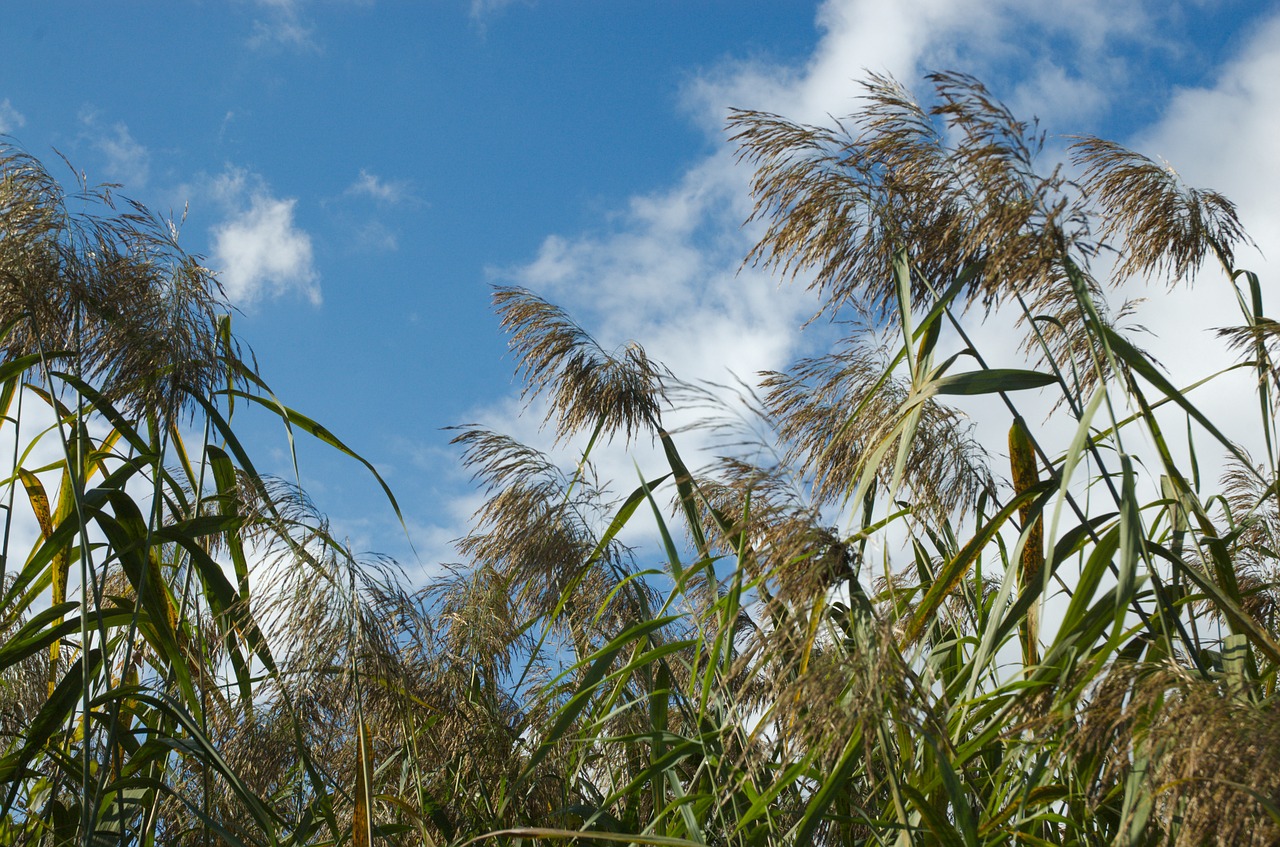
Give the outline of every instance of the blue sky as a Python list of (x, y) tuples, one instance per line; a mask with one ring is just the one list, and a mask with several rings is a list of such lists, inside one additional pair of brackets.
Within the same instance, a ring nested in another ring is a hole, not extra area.
[[(5, 22), (0, 41), (0, 129), (59, 173), (55, 148), (93, 181), (122, 182), (124, 193), (163, 213), (188, 208), (182, 242), (216, 268), (241, 314), (235, 320), (281, 399), (322, 421), (380, 468), (400, 498), (424, 565), (443, 557), (476, 501), (442, 427), (479, 420), (538, 441), (538, 415), (517, 421), (519, 388), (488, 300), (492, 283), (525, 284), (566, 307), (608, 345), (636, 339), (682, 376), (721, 380), (783, 366), (831, 338), (827, 326), (798, 331), (814, 304), (802, 288), (737, 265), (749, 247), (747, 178), (722, 134), (728, 107), (761, 109), (816, 123), (856, 109), (857, 81), (866, 70), (888, 72), (925, 93), (920, 77), (930, 68), (973, 72), (1022, 116), (1038, 116), (1060, 149), (1062, 133), (1099, 133), (1169, 159), (1191, 183), (1219, 188), (1235, 200), (1265, 256), (1280, 256), (1280, 172), (1274, 140), (1280, 136), (1280, 9), (1272, 3), (964, 0), (681, 0), (428, 0), (414, 4), (367, 0), (176, 0), (169, 2), (32, 4)], [(358, 467), (322, 450), (303, 450), (303, 481), (355, 547), (406, 554), (398, 526)], [(1158, 299), (1146, 321), (1178, 337), (1180, 320), (1203, 309), (1193, 294), (1187, 302)], [(283, 438), (264, 427), (253, 429), (269, 469), (287, 474)], [(1197, 348), (1182, 341), (1168, 350), (1166, 364), (1195, 363)]]

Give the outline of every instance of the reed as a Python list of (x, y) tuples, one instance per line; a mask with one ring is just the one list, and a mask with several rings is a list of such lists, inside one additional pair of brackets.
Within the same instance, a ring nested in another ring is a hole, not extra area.
[[(1272, 844), (1280, 837), (1275, 691), (1279, 664), (1275, 334), (1258, 277), (1234, 264), (1247, 237), (1230, 202), (1109, 141), (1076, 139), (1071, 167), (1042, 165), (1044, 138), (969, 76), (937, 73), (927, 105), (887, 77), (868, 77), (861, 110), (824, 128), (756, 112), (733, 112), (729, 132), (755, 178), (756, 263), (816, 288), (826, 314), (852, 330), (834, 349), (764, 376), (730, 408), (711, 387), (685, 385), (634, 344), (609, 352), (559, 308), (529, 290), (499, 288), (494, 299), (533, 396), (543, 397), (560, 447), (584, 435), (586, 450), (566, 461), (480, 427), (460, 427), (455, 441), (487, 497), (446, 576), (410, 592), (392, 563), (353, 558), (296, 486), (259, 475), (234, 431), (232, 411), (255, 406), (349, 454), (327, 429), (277, 401), (234, 344), (215, 279), (136, 207), (119, 214), (101, 191), (81, 214), (33, 159), (6, 151), (0, 188), (4, 427), (15, 434), (6, 517), (27, 502), (42, 532), (32, 551), (5, 548), (0, 657), (0, 840), (34, 844), (519, 844), (552, 841), (641, 844)], [(1219, 333), (1239, 362), (1220, 374), (1168, 374), (1136, 344), (1121, 284), (1136, 276), (1153, 285), (1217, 285), (1240, 309), (1239, 324)], [(689, 467), (663, 413), (697, 406), (720, 451), (701, 467)], [(593, 460), (647, 440), (664, 458), (615, 496)], [(1197, 407), (1191, 389), (1241, 371), (1255, 394), (1229, 409)], [(985, 445), (961, 406), (972, 396), (988, 397), (1000, 439)], [(997, 320), (1026, 358), (1006, 362), (980, 343)], [(1250, 414), (1257, 425), (1249, 450), (1225, 437), (1216, 421)], [(633, 550), (620, 540), (643, 520), (657, 543)], [(31, 468), (32, 442), (57, 444), (59, 460)], [(1048, 408), (1070, 420), (1061, 437), (1038, 423)], [(1190, 433), (1185, 446), (1165, 436), (1172, 422)]]

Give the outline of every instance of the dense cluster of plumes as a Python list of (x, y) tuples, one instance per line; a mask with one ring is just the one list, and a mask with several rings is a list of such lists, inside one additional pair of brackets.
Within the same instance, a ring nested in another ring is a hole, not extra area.
[(581, 430), (595, 428), (610, 436), (620, 432), (628, 439), (642, 433), (650, 433), (659, 425), (663, 370), (650, 360), (638, 343), (627, 344), (621, 351), (606, 352), (560, 308), (525, 289), (502, 287), (495, 289), (494, 302), (503, 326), (511, 335), (510, 345), (519, 357), (519, 368), (526, 382), (525, 397), (531, 401), (545, 392), (549, 395), (547, 421), (555, 419), (557, 432), (563, 439)]
[[(67, 367), (129, 417), (152, 413), (167, 424), (193, 412), (199, 398), (207, 397), (229, 378), (225, 347), (232, 339), (219, 327), (228, 308), (216, 276), (178, 246), (176, 224), (156, 219), (142, 206), (116, 197), (109, 188), (87, 189), (70, 198), (37, 160), (7, 145), (0, 148), (0, 311), (3, 321), (0, 352), (7, 361), (37, 356), (45, 367)], [(117, 202), (127, 204), (124, 213), (116, 209)]]
[(926, 305), (951, 284), (962, 280), (962, 300), (990, 309), (1021, 292), (1062, 284), (1061, 256), (1066, 248), (1093, 254), (1084, 203), (1058, 168), (1041, 177), (1034, 166), (1044, 138), (1034, 126), (1018, 120), (977, 81), (959, 74), (935, 74), (938, 105), (926, 110), (907, 90), (888, 77), (872, 76), (866, 85), (866, 106), (856, 115), (832, 128), (801, 125), (777, 116), (747, 111), (734, 112), (729, 124), (743, 160), (755, 167), (756, 216), (769, 222), (766, 233), (749, 256), (792, 275), (805, 275), (823, 294), (824, 309), (835, 311), (850, 305), (874, 315), (892, 314), (898, 302), (893, 270), (896, 252), (907, 247), (920, 273), (912, 280), (912, 305)]
[(880, 462), (868, 461), (884, 444), (895, 444), (910, 420), (915, 433), (904, 433), (911, 447), (904, 464), (904, 482), (921, 508), (937, 515), (962, 514), (972, 508), (978, 496), (993, 485), (984, 448), (973, 437), (971, 423), (958, 411), (934, 400), (913, 405), (910, 385), (891, 375), (887, 356), (860, 340), (849, 343), (848, 349), (822, 357), (803, 360), (787, 373), (772, 373), (765, 376), (766, 404), (784, 442), (790, 446), (787, 462), (810, 470), (813, 476), (813, 495), (820, 504), (833, 505), (875, 481), (885, 488), (893, 485), (894, 451), (886, 451)]
[[(1074, 706), (1062, 701), (1017, 725), (1014, 735), (1034, 755), (1050, 753), (1065, 771), (1089, 777), (1086, 799), (1090, 815), (1114, 817), (1131, 842), (1144, 843), (1142, 833), (1167, 832), (1175, 845), (1273, 845), (1280, 833), (1270, 811), (1280, 799), (1280, 716), (1273, 703), (1250, 695), (1242, 677), (1208, 680), (1172, 663), (1117, 663), (1106, 668), (1094, 685), (1083, 684), (1093, 673), (1079, 671), (1065, 688), (1080, 693)], [(1116, 795), (1129, 792), (1133, 799), (1125, 808), (1117, 808)], [(1074, 815), (1084, 818), (1083, 807), (1074, 807)], [(1045, 707), (1051, 698), (1047, 696), (1038, 701)]]

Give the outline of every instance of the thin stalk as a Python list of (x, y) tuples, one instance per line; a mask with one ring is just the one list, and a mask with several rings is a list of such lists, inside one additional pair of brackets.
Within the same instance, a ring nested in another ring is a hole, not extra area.
[(10, 464), (11, 476), (7, 494), (7, 501), (3, 506), (5, 514), (3, 537), (0, 541), (0, 591), (5, 582), (11, 535), (11, 530), (16, 492), (23, 401), (25, 393), (20, 375), (15, 377), (17, 384), (17, 409), (14, 417), (6, 415), (4, 420), (13, 422), (14, 428), (14, 440), (13, 453)]

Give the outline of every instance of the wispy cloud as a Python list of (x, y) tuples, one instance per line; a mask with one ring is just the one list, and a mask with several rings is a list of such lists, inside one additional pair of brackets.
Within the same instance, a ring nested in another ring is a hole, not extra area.
[(250, 307), (264, 299), (275, 299), (288, 294), (301, 294), (317, 307), (322, 301), (319, 276), (314, 266), (311, 237), (295, 221), (296, 199), (274, 196), (261, 177), (239, 168), (230, 168), (211, 182), (210, 193), (227, 212), (227, 217), (211, 229), (212, 261), (229, 298), (237, 306)]
[(348, 247), (360, 252), (388, 253), (397, 250), (399, 245), (398, 220), (392, 218), (392, 209), (397, 216), (421, 206), (423, 202), (414, 191), (409, 180), (386, 179), (363, 167), (355, 179), (339, 195), (322, 200), (321, 205), (329, 209), (348, 239)]
[(373, 220), (357, 227), (355, 233), (355, 245), (358, 249), (374, 252), (392, 252), (398, 249), (398, 237), (396, 233), (380, 221)]
[(6, 98), (0, 102), (0, 134), (9, 134), (25, 125), (26, 119), (11, 103), (9, 99)]
[(89, 137), (92, 147), (105, 157), (104, 169), (107, 177), (131, 190), (138, 190), (146, 187), (150, 178), (150, 151), (134, 138), (125, 122), (118, 121), (108, 126), (103, 125), (96, 110), (86, 108), (80, 112), (80, 120), (84, 131)]
[(366, 197), (387, 205), (417, 204), (418, 198), (413, 194), (408, 180), (385, 180), (362, 167), (357, 178), (344, 192), (345, 197)]
[(301, 52), (320, 52), (320, 46), (315, 37), (314, 26), (306, 20), (299, 0), (256, 0), (264, 16), (255, 20), (249, 40), (249, 46), (254, 49), (286, 49)]

